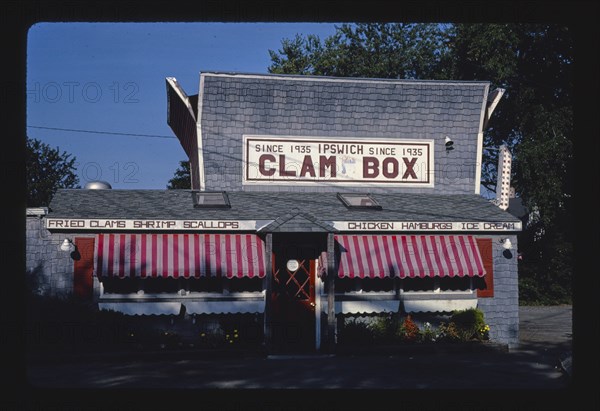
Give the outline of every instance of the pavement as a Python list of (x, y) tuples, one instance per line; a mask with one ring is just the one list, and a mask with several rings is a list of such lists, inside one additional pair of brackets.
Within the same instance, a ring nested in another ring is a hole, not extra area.
[[(277, 356), (243, 355), (215, 358), (182, 352), (111, 357), (93, 356), (83, 360), (58, 362), (30, 362), (27, 366), (27, 381), (32, 390), (58, 389), (127, 389), (162, 390), (166, 388), (227, 391), (232, 390), (319, 390), (328, 389), (354, 392), (362, 390), (387, 390), (391, 392), (414, 390), (429, 398), (428, 390), (470, 390), (469, 398), (476, 402), (478, 390), (518, 390), (521, 394), (530, 390), (544, 390), (546, 400), (558, 395), (553, 404), (560, 404), (571, 383), (572, 306), (520, 307), (520, 342), (517, 348), (505, 350), (489, 345), (470, 346), (464, 349), (404, 350), (390, 351), (380, 350), (358, 355), (351, 354), (298, 356)], [(495, 404), (488, 404), (483, 408), (468, 408), (462, 399), (458, 409), (493, 409)], [(248, 409), (248, 404), (237, 403), (232, 409)], [(311, 407), (297, 409), (320, 409), (315, 402)], [(258, 409), (267, 409), (263, 400)], [(443, 405), (450, 405), (447, 397)], [(541, 399), (533, 404), (542, 404)], [(553, 409), (546, 406), (539, 409)]]
[(514, 352), (525, 354), (536, 354), (542, 363), (558, 363), (559, 367), (568, 378), (572, 377), (572, 306), (526, 306), (520, 308), (519, 313), (520, 317), (519, 346)]

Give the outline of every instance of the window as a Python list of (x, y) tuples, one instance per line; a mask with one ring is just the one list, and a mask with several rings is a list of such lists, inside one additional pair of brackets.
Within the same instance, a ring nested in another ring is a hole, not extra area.
[(143, 291), (144, 294), (160, 295), (161, 294), (176, 294), (180, 289), (196, 292), (213, 292), (222, 293), (222, 282), (220, 278), (208, 277), (195, 278), (191, 279), (159, 278), (114, 278), (105, 278), (101, 280), (103, 284), (105, 294), (134, 294)]
[(462, 310), (476, 307), (478, 299), (474, 291), (475, 279), (479, 277), (460, 277), (456, 276), (452, 277), (447, 276), (443, 277), (437, 277), (413, 278), (405, 278), (400, 281), (401, 293), (401, 299), (403, 302), (403, 309), (406, 313), (427, 312), (451, 312), (455, 310)]
[(451, 292), (469, 292), (473, 289), (475, 278), (471, 277), (439, 277), (435, 277), (413, 278), (405, 278), (400, 281), (400, 286), (404, 292), (432, 292), (436, 293)]
[(228, 196), (226, 192), (208, 192), (192, 191), (193, 204), (195, 208), (229, 208), (231, 207)]
[[(335, 291), (340, 294), (362, 292), (393, 292), (397, 286), (405, 292), (469, 292), (473, 289), (477, 289), (477, 280), (483, 282), (483, 279), (476, 277), (423, 277), (398, 279), (386, 277), (387, 278), (349, 278), (336, 278)], [(394, 285), (397, 280), (398, 286)]]
[[(344, 277), (344, 278), (335, 278), (335, 290), (336, 294), (372, 292), (393, 292), (395, 288), (394, 283), (395, 279), (390, 277), (380, 278), (352, 278)], [(325, 293), (327, 290), (327, 282), (325, 282)]]
[(418, 291), (416, 292), (433, 291), (436, 289), (436, 284), (435, 278), (431, 277), (425, 277), (423, 278), (406, 278), (402, 279), (400, 285), (401, 289), (405, 292)]
[[(335, 290), (337, 294), (372, 292), (393, 292), (397, 287), (401, 288), (404, 292), (427, 292), (431, 293), (450, 292), (471, 292), (471, 290), (485, 287), (483, 278), (477, 277), (424, 277), (397, 279), (388, 277), (384, 278), (336, 278)], [(327, 283), (325, 283), (325, 292), (327, 288)]]
[(439, 278), (437, 284), (439, 287), (440, 291), (460, 291), (471, 290), (475, 277), (470, 277), (467, 276), (463, 277), (447, 277)]
[(263, 279), (256, 277), (251, 278), (246, 277), (242, 278), (237, 278), (224, 280), (228, 282), (224, 285), (228, 288), (229, 293), (248, 292), (261, 292), (263, 289)]
[(359, 209), (380, 210), (382, 209), (381, 205), (369, 194), (365, 194), (351, 193), (353, 194), (345, 193), (338, 193), (337, 196), (340, 201), (349, 209)]
[(209, 293), (226, 294), (244, 292), (261, 292), (263, 289), (263, 279), (258, 277), (252, 278), (238, 278), (228, 279), (224, 277), (203, 277), (196, 278), (122, 278), (114, 277), (101, 279), (103, 286), (104, 294), (142, 294), (161, 296), (169, 296), (177, 293), (181, 290), (191, 293)]

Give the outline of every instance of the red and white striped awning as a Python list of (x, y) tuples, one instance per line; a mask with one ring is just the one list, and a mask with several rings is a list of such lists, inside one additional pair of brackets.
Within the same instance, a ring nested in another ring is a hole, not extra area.
[[(425, 235), (337, 235), (335, 238), (338, 244), (336, 254), (337, 260), (335, 266), (339, 277), (360, 278), (379, 278), (396, 276), (400, 278), (428, 277), (481, 276), (485, 275), (485, 271), (480, 253), (475, 240), (472, 236), (460, 235), (445, 235), (441, 236)], [(320, 273), (325, 272), (327, 255), (322, 255), (320, 259)]]
[(152, 278), (185, 278), (206, 276), (215, 277), (265, 277), (264, 242), (254, 234), (98, 234), (95, 243), (95, 271), (97, 276), (125, 278), (129, 277)]

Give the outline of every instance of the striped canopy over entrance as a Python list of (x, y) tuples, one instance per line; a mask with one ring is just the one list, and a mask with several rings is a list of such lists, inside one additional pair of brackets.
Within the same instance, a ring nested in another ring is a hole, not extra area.
[(100, 234), (96, 236), (95, 271), (99, 277), (112, 277), (125, 278), (129, 277), (150, 278), (186, 278), (206, 276), (234, 278), (251, 277), (265, 277), (264, 242), (254, 234)]
[[(460, 235), (336, 235), (336, 269), (339, 277), (360, 278), (380, 278), (396, 276), (400, 278), (431, 277), (437, 276), (444, 277), (482, 276), (486, 274), (476, 241), (472, 236)], [(325, 271), (327, 257), (324, 253), (320, 260), (321, 272)]]

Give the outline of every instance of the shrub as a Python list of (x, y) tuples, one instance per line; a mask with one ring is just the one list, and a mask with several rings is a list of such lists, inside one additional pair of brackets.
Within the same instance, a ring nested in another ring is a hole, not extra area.
[(417, 325), (412, 319), (410, 315), (407, 315), (404, 319), (401, 324), (398, 328), (397, 334), (401, 340), (409, 342), (418, 341), (420, 337), (420, 331)]
[(395, 316), (389, 315), (391, 316), (381, 316), (377, 317), (374, 321), (369, 324), (369, 327), (372, 331), (374, 340), (381, 342), (393, 342), (397, 337), (398, 321)]
[(199, 346), (203, 348), (216, 348), (224, 346), (226, 341), (224, 332), (220, 327), (213, 330), (207, 331), (203, 331), (199, 333)]
[(219, 320), (220, 328), (224, 336), (224, 345), (231, 347), (243, 346), (246, 347), (257, 347), (261, 345), (264, 339), (262, 323), (256, 315), (252, 314), (231, 314), (220, 316)]
[(486, 325), (484, 319), (483, 312), (477, 308), (468, 309), (454, 312), (450, 318), (450, 322), (455, 324), (458, 333), (462, 340), (466, 341), (475, 338), (480, 339), (482, 334), (480, 331), (485, 329)]
[(458, 328), (454, 322), (447, 323), (441, 323), (438, 332), (439, 330), (438, 338), (443, 341), (451, 341), (449, 342), (461, 341), (463, 337)]
[(421, 331), (421, 341), (426, 342), (435, 342), (438, 338), (438, 333), (436, 333), (436, 331), (429, 322), (425, 322)]
[(486, 340), (490, 339), (489, 338), (489, 333), (490, 329), (489, 325), (486, 324), (478, 330), (478, 335), (479, 339)]
[(181, 346), (182, 342), (179, 334), (171, 331), (164, 330), (160, 330), (159, 333), (160, 337), (159, 342), (159, 346), (162, 348), (173, 348)]
[(239, 334), (239, 330), (235, 329), (232, 329), (228, 331), (225, 331), (225, 341), (226, 345), (233, 345), (238, 344), (240, 343)]
[(44, 349), (81, 350), (96, 348), (108, 349), (117, 345), (129, 342), (137, 335), (131, 326), (132, 321), (123, 314), (109, 311), (99, 311), (90, 304), (79, 300), (73, 297), (61, 298), (33, 295), (28, 296), (28, 301), (25, 326), (26, 334), (26, 342), (29, 349), (36, 350)]
[(374, 333), (371, 327), (369, 327), (366, 323), (359, 321), (355, 320), (351, 320), (344, 323), (339, 332), (339, 340), (340, 344), (347, 344), (345, 345), (354, 344), (368, 344), (373, 342), (374, 338)]

